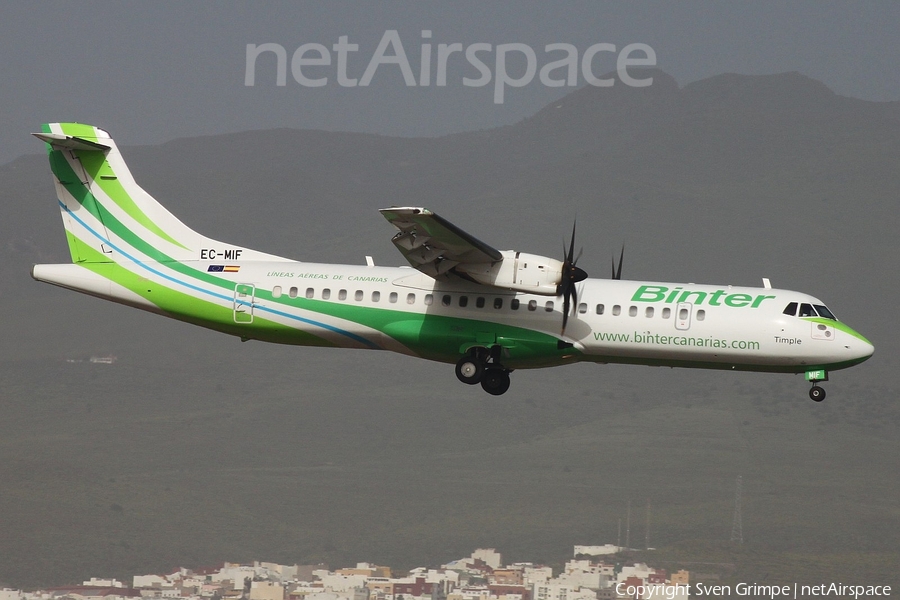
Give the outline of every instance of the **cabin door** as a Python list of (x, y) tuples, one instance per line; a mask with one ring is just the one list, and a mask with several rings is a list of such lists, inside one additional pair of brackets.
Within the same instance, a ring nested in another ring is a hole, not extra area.
[(233, 317), (235, 323), (245, 324), (252, 323), (254, 318), (254, 310), (255, 288), (254, 284), (245, 284), (239, 283), (235, 285), (233, 304)]
[(677, 304), (675, 318), (675, 327), (679, 330), (688, 330), (691, 324), (692, 304), (681, 302)]

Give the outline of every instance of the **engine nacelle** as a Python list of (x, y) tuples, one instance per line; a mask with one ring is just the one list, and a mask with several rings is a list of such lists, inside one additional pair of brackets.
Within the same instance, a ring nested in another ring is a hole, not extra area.
[(463, 273), (479, 283), (534, 294), (553, 296), (558, 294), (564, 265), (562, 261), (542, 256), (514, 251), (501, 251), (502, 259), (494, 263), (460, 264), (453, 269), (457, 272)]

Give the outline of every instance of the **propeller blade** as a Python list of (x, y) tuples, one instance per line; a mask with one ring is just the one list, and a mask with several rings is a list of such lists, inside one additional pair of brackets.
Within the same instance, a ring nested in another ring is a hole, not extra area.
[(612, 273), (611, 278), (614, 280), (619, 280), (621, 279), (623, 259), (624, 259), (624, 244), (623, 244), (620, 255), (619, 261), (618, 262), (618, 267), (613, 256), (612, 263)]
[(563, 248), (564, 260), (558, 292), (563, 298), (563, 320), (560, 334), (564, 336), (570, 314), (574, 315), (578, 304), (578, 295), (575, 285), (588, 277), (587, 273), (575, 265), (582, 255), (583, 247), (576, 257), (574, 252), (575, 244), (576, 223), (573, 221), (573, 228), (568, 250), (566, 249), (565, 243)]
[(573, 227), (571, 239), (568, 253), (565, 259), (566, 262), (573, 264), (577, 259), (573, 259), (574, 253), (575, 235), (577, 222), (573, 221)]
[(573, 285), (566, 290), (564, 295), (563, 312), (563, 322), (561, 331), (561, 335), (564, 335), (570, 313), (574, 316), (578, 303), (577, 291)]

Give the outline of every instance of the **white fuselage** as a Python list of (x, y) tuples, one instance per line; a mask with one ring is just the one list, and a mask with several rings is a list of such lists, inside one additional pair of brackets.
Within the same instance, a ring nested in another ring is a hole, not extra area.
[[(578, 304), (561, 336), (562, 304), (560, 297), (519, 293), (487, 287), (456, 278), (436, 280), (410, 268), (373, 267), (299, 262), (246, 262), (235, 262), (238, 272), (216, 274), (251, 288), (249, 298), (237, 299), (226, 291), (198, 289), (196, 283), (184, 282), (184, 291), (201, 299), (210, 300), (246, 315), (321, 337), (340, 347), (385, 349), (413, 355), (428, 355), (422, 349), (392, 338), (370, 318), (348, 318), (336, 310), (310, 310), (290, 305), (289, 299), (300, 298), (350, 307), (390, 311), (393, 319), (404, 320), (406, 315), (441, 317), (463, 323), (481, 323), (474, 328), (489, 331), (492, 325), (520, 328), (559, 338), (576, 350), (553, 363), (588, 361), (751, 370), (797, 372), (826, 366), (832, 370), (860, 362), (872, 353), (872, 345), (838, 321), (810, 320), (783, 314), (788, 303), (823, 305), (819, 300), (803, 293), (778, 289), (589, 279), (578, 284)], [(35, 278), (159, 313), (158, 307), (81, 267), (70, 265), (37, 265)], [(150, 263), (136, 269), (144, 271), (148, 283), (154, 280), (170, 286), (179, 279), (162, 265)], [(250, 318), (244, 337), (265, 339), (265, 335), (255, 332)], [(171, 315), (191, 321), (191, 315), (164, 308)], [(193, 266), (204, 272), (210, 261), (196, 261)], [(278, 340), (293, 344), (290, 336)]]

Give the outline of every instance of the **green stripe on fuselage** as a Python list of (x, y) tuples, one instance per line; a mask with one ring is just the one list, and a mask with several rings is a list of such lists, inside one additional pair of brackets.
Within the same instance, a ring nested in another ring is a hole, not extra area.
[(803, 320), (813, 323), (820, 324), (833, 327), (838, 330), (862, 341), (868, 344), (872, 344), (866, 338), (847, 325), (839, 321), (818, 317), (803, 317)]
[(75, 155), (79, 158), (87, 174), (100, 189), (127, 214), (138, 223), (162, 239), (187, 250), (188, 248), (171, 237), (157, 225), (142, 211), (117, 179), (104, 154), (100, 152), (75, 151)]
[[(289, 306), (350, 321), (381, 332), (394, 339), (422, 357), (445, 362), (455, 362), (468, 347), (479, 345), (494, 345), (479, 340), (492, 339), (504, 349), (504, 364), (512, 368), (536, 367), (565, 362), (580, 354), (572, 348), (560, 350), (554, 336), (525, 328), (469, 319), (391, 310), (374, 307), (360, 307), (303, 298), (272, 297), (271, 292), (257, 289), (257, 298), (275, 305)], [(295, 344), (326, 345), (330, 343), (292, 328), (257, 317), (252, 324), (233, 324), (233, 313), (228, 309), (157, 284), (157, 291), (147, 291), (146, 281), (129, 270), (109, 262), (109, 257), (93, 250), (83, 257), (92, 264), (81, 264), (138, 294), (177, 318), (241, 336)], [(54, 172), (75, 199), (110, 231), (162, 268), (169, 269), (195, 282), (202, 282), (233, 294), (234, 282), (191, 267), (168, 256), (130, 230), (101, 204), (75, 174), (64, 157), (54, 162)]]
[[(196, 297), (151, 280), (128, 269), (122, 264), (90, 260), (80, 265), (140, 296), (173, 318), (232, 335), (272, 342), (301, 345), (335, 347), (332, 342), (307, 332), (272, 321), (256, 314), (252, 324), (240, 324), (234, 322), (234, 313), (232, 308)], [(91, 258), (98, 259), (103, 257), (96, 256)], [(97, 253), (92, 248), (90, 252)]]

